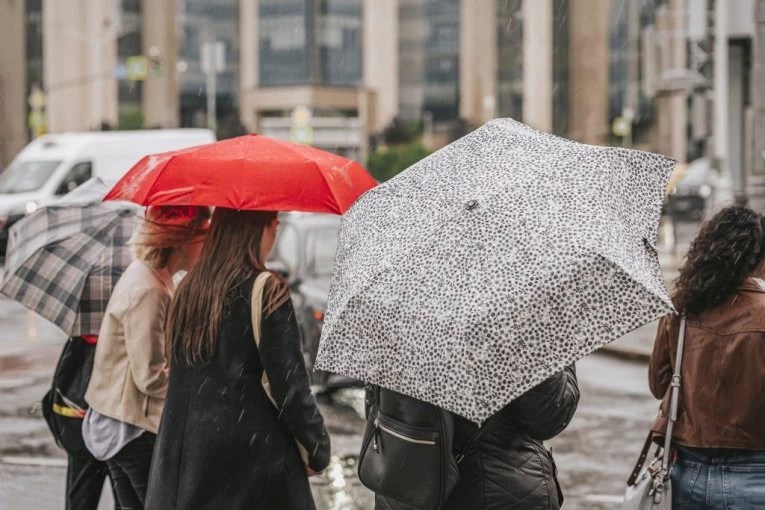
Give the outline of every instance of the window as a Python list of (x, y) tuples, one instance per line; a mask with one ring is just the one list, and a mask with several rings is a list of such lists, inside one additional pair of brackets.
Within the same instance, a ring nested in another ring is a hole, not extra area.
[(87, 181), (92, 177), (92, 166), (91, 162), (81, 162), (74, 165), (62, 182), (56, 192), (57, 195), (63, 195), (72, 191)]
[(284, 263), (289, 274), (292, 275), (297, 271), (300, 259), (299, 250), (299, 236), (297, 231), (294, 227), (288, 226), (282, 226), (278, 236), (276, 254), (278, 260)]
[(41, 160), (16, 160), (0, 174), (0, 193), (7, 194), (21, 193), (34, 191), (39, 189), (44, 185), (54, 172), (56, 168), (60, 165), (61, 161)]
[(315, 277), (327, 277), (332, 275), (338, 240), (338, 231), (335, 229), (324, 229), (311, 233), (306, 251), (311, 257), (309, 261), (311, 275)]

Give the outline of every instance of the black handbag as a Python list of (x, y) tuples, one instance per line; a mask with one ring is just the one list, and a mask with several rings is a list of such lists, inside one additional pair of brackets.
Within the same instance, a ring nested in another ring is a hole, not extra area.
[(367, 423), (359, 459), (359, 478), (362, 484), (377, 494), (400, 504), (404, 508), (414, 508), (420, 510), (437, 510), (445, 504), (460, 479), (458, 464), (483, 433), (485, 426), (477, 429), (459, 454), (453, 451), (454, 422), (452, 414), (433, 405), (374, 385), (368, 393)]
[(73, 337), (66, 342), (56, 367), (51, 388), (42, 399), (42, 412), (45, 420), (58, 445), (71, 455), (76, 456), (88, 454), (81, 433), (82, 423), (88, 407), (84, 397), (87, 389), (93, 367), (95, 352), (95, 343), (84, 340), (80, 337)]

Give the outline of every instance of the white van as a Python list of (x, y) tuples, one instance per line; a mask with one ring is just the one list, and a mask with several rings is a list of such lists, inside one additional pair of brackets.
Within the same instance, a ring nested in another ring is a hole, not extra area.
[(93, 177), (98, 177), (107, 182), (115, 182), (144, 156), (214, 142), (216, 137), (212, 131), (205, 129), (169, 129), (159, 130), (117, 131), (51, 134), (40, 137), (29, 143), (0, 175), (0, 253), (4, 253), (8, 227), (27, 214), (69, 192)]

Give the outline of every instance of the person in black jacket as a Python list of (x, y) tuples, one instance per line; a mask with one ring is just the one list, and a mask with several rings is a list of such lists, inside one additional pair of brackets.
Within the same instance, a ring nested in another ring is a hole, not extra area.
[[(200, 260), (184, 279), (174, 297), (168, 315), (167, 344), (170, 367), (169, 388), (152, 461), (146, 504), (147, 510), (250, 509), (308, 510), (315, 508), (307, 478), (324, 470), (329, 463), (330, 440), (312, 393), (301, 349), (300, 335), (288, 288), (281, 278), (270, 273), (262, 294), (252, 292), (259, 275), (265, 272), (264, 263), (274, 242), (278, 220), (275, 213), (216, 208)], [(257, 307), (261, 295), (263, 307)]]
[[(485, 423), (486, 429), (459, 464), (460, 480), (442, 510), (558, 510), (564, 500), (558, 483), (556, 469), (551, 453), (543, 446), (543, 441), (551, 439), (563, 431), (570, 422), (577, 407), (580, 395), (574, 365), (551, 377), (506, 406)], [(478, 425), (454, 414), (455, 432), (453, 450), (458, 453), (475, 431)], [(404, 510), (399, 504), (377, 495), (375, 509), (380, 510)]]

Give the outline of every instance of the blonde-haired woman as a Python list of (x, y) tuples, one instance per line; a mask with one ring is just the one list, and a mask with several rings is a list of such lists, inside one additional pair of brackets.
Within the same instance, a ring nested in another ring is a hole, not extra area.
[(182, 271), (188, 271), (198, 260), (209, 226), (210, 212), (208, 208), (162, 206), (149, 208), (145, 219), (141, 220), (131, 241), (135, 260), (125, 271), (115, 287), (107, 307), (97, 345), (93, 370), (85, 398), (90, 407), (83, 424), (83, 438), (87, 447), (97, 459), (106, 461), (113, 487), (117, 508), (141, 509), (144, 505), (152, 451), (167, 391), (168, 375), (165, 354), (164, 326), (166, 313), (174, 291), (173, 276)]

